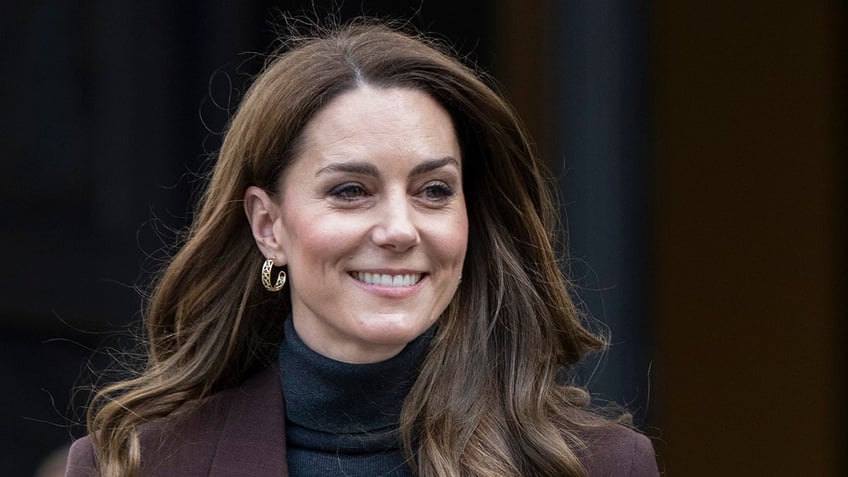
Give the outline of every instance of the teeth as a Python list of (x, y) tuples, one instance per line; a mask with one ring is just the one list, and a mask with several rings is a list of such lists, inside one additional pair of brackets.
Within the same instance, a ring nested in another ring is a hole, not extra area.
[(381, 274), (365, 272), (355, 272), (355, 276), (358, 280), (369, 284), (392, 287), (404, 287), (413, 285), (419, 282), (421, 278), (421, 274), (416, 273), (412, 274), (395, 275)]

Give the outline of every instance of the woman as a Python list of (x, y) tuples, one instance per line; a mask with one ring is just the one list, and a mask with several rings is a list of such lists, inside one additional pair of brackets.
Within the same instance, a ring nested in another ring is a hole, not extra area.
[(146, 313), (150, 362), (140, 377), (102, 390), (89, 412), (90, 436), (73, 444), (67, 475), (341, 475), (502, 476), (657, 475), (651, 443), (641, 435), (588, 412), (586, 391), (557, 381), (558, 373), (604, 343), (582, 327), (554, 255), (555, 209), (541, 165), (511, 108), (469, 69), (428, 41), (362, 20), (299, 42), (271, 61), (244, 98), (227, 132), (217, 163), (186, 242), (160, 278)]

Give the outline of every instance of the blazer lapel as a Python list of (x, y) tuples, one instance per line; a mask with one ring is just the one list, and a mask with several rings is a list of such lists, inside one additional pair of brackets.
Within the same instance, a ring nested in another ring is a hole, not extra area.
[(258, 477), (274, 477), (287, 476), (284, 406), (278, 368), (273, 367), (262, 371), (246, 381), (239, 387), (226, 391), (229, 402), (220, 437), (215, 448), (209, 475), (215, 477), (247, 476)]

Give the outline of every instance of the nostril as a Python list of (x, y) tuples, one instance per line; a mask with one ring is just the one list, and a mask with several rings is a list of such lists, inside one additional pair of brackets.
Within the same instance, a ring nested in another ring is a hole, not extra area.
[(406, 219), (400, 220), (389, 220), (375, 227), (372, 233), (372, 241), (376, 244), (382, 247), (393, 249), (405, 250), (418, 244), (420, 240), (420, 236), (417, 228), (412, 222)]

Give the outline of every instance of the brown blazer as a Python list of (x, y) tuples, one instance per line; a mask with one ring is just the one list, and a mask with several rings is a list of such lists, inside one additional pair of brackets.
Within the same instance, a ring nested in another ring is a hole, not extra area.
[[(176, 415), (150, 424), (142, 431), (142, 477), (191, 477), (196, 476), (225, 477), (287, 477), (284, 404), (277, 368), (269, 368), (250, 378), (239, 387), (223, 391), (196, 403)], [(645, 436), (621, 426), (611, 426), (605, 429), (592, 431), (584, 437), (589, 449), (581, 454), (581, 460), (592, 477), (623, 476), (658, 476), (652, 444)], [(90, 439), (86, 437), (75, 442), (70, 451), (66, 477), (92, 476), (95, 468), (95, 456)]]

